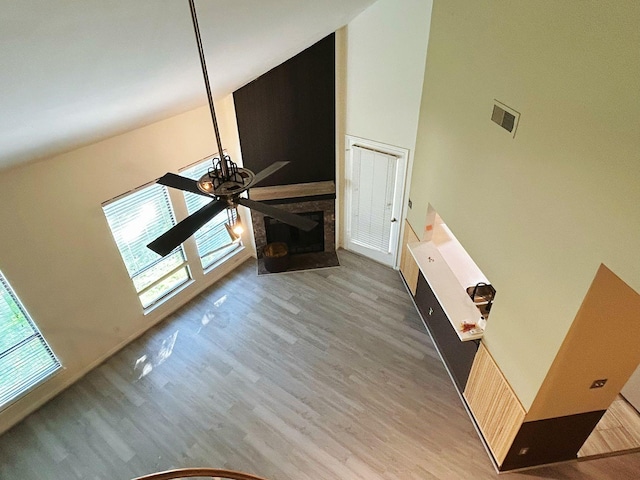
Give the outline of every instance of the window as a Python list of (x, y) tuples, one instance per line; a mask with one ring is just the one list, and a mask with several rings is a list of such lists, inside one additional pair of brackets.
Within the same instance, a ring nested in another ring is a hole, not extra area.
[[(240, 243), (232, 243), (225, 226), (228, 220), (226, 209), (198, 230), (194, 236), (203, 268), (206, 268), (219, 261), (239, 247)], [(184, 169), (179, 173), (183, 176), (197, 180), (209, 170), (213, 163), (208, 159)], [(189, 214), (192, 214), (210, 201), (206, 197), (188, 192), (184, 192), (185, 200)]]
[(0, 271), (0, 408), (49, 376), (60, 368), (60, 364), (4, 277)]
[(163, 185), (155, 184), (134, 191), (104, 205), (103, 209), (115, 240), (127, 269), (136, 289), (143, 307), (147, 308), (188, 281), (191, 277), (182, 245), (164, 258), (147, 248), (148, 244), (176, 224), (167, 190)]

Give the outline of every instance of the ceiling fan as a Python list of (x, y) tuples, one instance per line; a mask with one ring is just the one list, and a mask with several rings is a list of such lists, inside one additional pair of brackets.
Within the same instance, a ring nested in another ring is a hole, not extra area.
[[(211, 115), (218, 151), (212, 160), (212, 168), (197, 181), (192, 179), (171, 173), (166, 174), (156, 181), (160, 184), (214, 199), (161, 235), (146, 246), (161, 256), (166, 256), (215, 216), (225, 210), (235, 210), (239, 204), (252, 209), (304, 231), (311, 231), (318, 223), (302, 216), (290, 213), (273, 206), (239, 196), (290, 162), (286, 161), (276, 162), (256, 174), (249, 169), (238, 167), (224, 151), (221, 142), (197, 18), (194, 0), (189, 0), (190, 8)], [(230, 222), (239, 222), (237, 215), (229, 215)], [(227, 229), (232, 237), (235, 225), (227, 225)]]

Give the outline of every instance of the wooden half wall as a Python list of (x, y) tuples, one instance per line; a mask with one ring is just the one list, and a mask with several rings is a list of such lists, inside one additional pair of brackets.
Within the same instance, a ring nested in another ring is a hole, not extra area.
[[(527, 414), (526, 421), (533, 421), (607, 409), (640, 363), (640, 295), (603, 264), (601, 264), (574, 321), (567, 334), (550, 369)], [(596, 381), (604, 381), (604, 387), (591, 388)]]
[(637, 327), (640, 316), (640, 295), (604, 265), (601, 265), (530, 409), (525, 411), (486, 348), (483, 344), (476, 355), (464, 396), (500, 470), (504, 471), (575, 459), (580, 448), (640, 362), (640, 331)]

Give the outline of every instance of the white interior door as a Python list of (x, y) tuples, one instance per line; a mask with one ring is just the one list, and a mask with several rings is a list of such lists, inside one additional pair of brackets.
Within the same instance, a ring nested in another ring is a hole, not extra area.
[(346, 248), (393, 267), (396, 267), (401, 225), (406, 167), (407, 160), (405, 155), (366, 146), (359, 143), (350, 142), (347, 158), (345, 192), (346, 208), (345, 217)]

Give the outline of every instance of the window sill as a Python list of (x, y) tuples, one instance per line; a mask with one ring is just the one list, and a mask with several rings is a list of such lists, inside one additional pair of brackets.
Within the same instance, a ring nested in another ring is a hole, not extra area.
[(204, 269), (203, 272), (206, 277), (208, 275), (212, 272), (216, 270), (223, 265), (245, 250), (246, 247), (244, 245), (240, 245), (240, 246), (216, 262), (213, 263)]
[[(142, 310), (145, 316), (164, 306), (172, 299), (179, 295), (192, 285), (198, 282), (192, 278), (181, 285), (161, 299), (152, 305)], [(241, 245), (241, 246), (217, 262), (209, 266), (204, 272), (205, 277), (206, 276), (221, 267), (228, 262), (232, 261), (234, 258), (246, 250), (245, 246)]]
[(145, 316), (151, 313), (162, 306), (185, 290), (190, 286), (195, 283), (195, 279), (189, 279), (150, 306), (146, 308), (143, 308), (143, 313)]
[(61, 363), (60, 366), (45, 377), (41, 379), (24, 390), (13, 398), (8, 401), (4, 404), (0, 406), (0, 414), (6, 410), (29, 394), (64, 371), (66, 369)]

